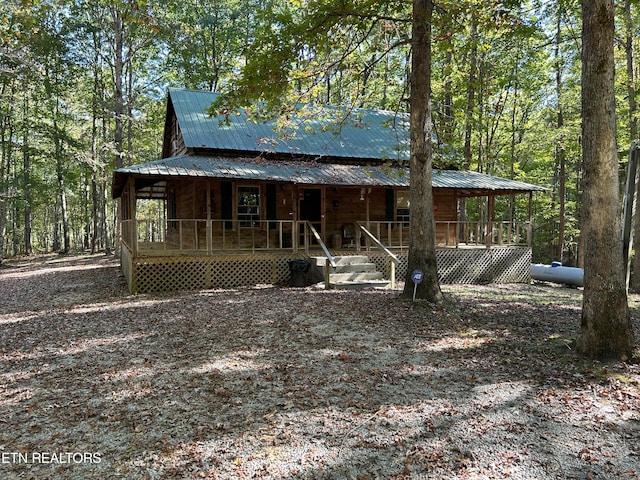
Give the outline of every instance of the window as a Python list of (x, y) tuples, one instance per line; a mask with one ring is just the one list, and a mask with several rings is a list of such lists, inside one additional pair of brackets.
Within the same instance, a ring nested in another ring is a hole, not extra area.
[(397, 192), (396, 213), (396, 221), (400, 224), (404, 226), (409, 226), (409, 217), (410, 203), (409, 192)]
[(239, 186), (237, 192), (237, 215), (240, 227), (248, 227), (257, 226), (260, 219), (260, 188), (253, 186)]

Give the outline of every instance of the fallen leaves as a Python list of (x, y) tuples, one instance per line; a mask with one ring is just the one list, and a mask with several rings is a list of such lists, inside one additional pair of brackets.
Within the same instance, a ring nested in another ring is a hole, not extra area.
[(345, 292), (267, 287), (135, 296), (128, 296), (116, 262), (108, 258), (92, 258), (0, 269), (0, 289), (7, 295), (0, 309), (0, 353), (4, 368), (0, 377), (0, 446), (4, 452), (100, 452), (101, 463), (77, 466), (0, 464), (1, 478), (41, 477), (92, 478), (329, 478), (389, 479), (440, 478), (636, 478), (638, 469), (636, 441), (640, 436), (640, 372), (637, 365), (584, 363), (567, 346), (579, 327), (580, 291), (538, 286), (444, 286), (449, 304), (441, 309), (402, 301), (391, 291)]

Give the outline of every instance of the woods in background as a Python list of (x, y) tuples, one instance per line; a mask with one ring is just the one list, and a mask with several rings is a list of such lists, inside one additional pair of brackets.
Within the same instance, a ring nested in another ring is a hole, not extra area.
[[(116, 206), (110, 199), (111, 172), (116, 167), (160, 158), (165, 94), (168, 86), (234, 92), (239, 95), (269, 91), (260, 99), (267, 103), (289, 98), (279, 105), (285, 128), (298, 129), (292, 106), (300, 102), (407, 111), (409, 94), (411, 2), (339, 1), (284, 2), (279, 0), (105, 1), (52, 1), (33, 3), (11, 0), (0, 5), (0, 254), (3, 258), (40, 252), (96, 251), (114, 248)], [(534, 261), (560, 260), (571, 265), (580, 265), (581, 169), (580, 37), (581, 25), (579, 1), (450, 1), (434, 2), (432, 33), (432, 107), (434, 138), (434, 167), (470, 169), (547, 186), (552, 192), (534, 198)], [(637, 138), (635, 59), (638, 22), (636, 5), (625, 0), (616, 9), (616, 51), (617, 138), (622, 176), (629, 144)], [(508, 199), (496, 205), (496, 220), (519, 220), (528, 207)], [(469, 220), (484, 215), (484, 207), (469, 200), (464, 210)]]

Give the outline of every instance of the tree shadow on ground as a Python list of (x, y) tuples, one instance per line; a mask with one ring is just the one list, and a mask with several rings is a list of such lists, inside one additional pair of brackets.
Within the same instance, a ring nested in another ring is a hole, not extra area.
[(52, 277), (37, 274), (30, 278), (78, 284), (79, 296), (93, 294), (93, 301), (46, 307), (44, 298), (2, 313), (3, 369), (0, 405), (7, 428), (0, 435), (0, 443), (9, 451), (81, 451), (102, 453), (100, 464), (13, 464), (0, 466), (9, 479), (33, 474), (38, 478), (207, 478), (440, 478), (477, 477), (568, 478), (578, 472), (590, 472), (594, 478), (621, 478), (634, 467), (637, 453), (624, 443), (624, 435), (637, 435), (637, 418), (624, 415), (624, 388), (614, 389), (602, 366), (581, 361), (567, 346), (579, 326), (579, 312), (573, 300), (536, 287), (491, 287), (455, 288), (446, 293), (450, 301), (444, 309), (401, 301), (394, 292), (330, 292), (275, 287), (136, 296), (104, 294), (100, 277), (89, 269), (86, 278), (63, 270)]

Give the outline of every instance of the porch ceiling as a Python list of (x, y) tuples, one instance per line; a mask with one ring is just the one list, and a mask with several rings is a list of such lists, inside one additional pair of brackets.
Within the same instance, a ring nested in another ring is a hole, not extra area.
[[(120, 196), (129, 176), (136, 177), (136, 185), (141, 185), (141, 180), (149, 186), (169, 177), (230, 179), (292, 183), (303, 185), (320, 185), (366, 187), (409, 187), (409, 169), (386, 166), (371, 166), (266, 160), (261, 158), (238, 160), (218, 157), (198, 156), (177, 156), (143, 164), (121, 168), (114, 172), (112, 195), (114, 199)], [(441, 170), (433, 173), (432, 181), (434, 189), (456, 189), (461, 196), (498, 195), (546, 190), (545, 188), (522, 182), (466, 171)]]

